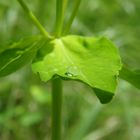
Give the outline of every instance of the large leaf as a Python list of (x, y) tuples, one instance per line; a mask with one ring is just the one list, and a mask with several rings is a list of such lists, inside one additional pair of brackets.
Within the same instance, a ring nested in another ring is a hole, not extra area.
[(79, 80), (85, 83), (95, 89), (95, 92), (99, 98), (102, 103), (106, 103), (106, 102), (110, 101), (115, 91), (117, 83), (117, 79), (118, 73), (121, 68), (121, 64), (120, 57), (116, 48), (109, 40), (103, 37), (102, 38), (84, 37), (76, 36), (72, 35), (74, 36), (68, 36), (57, 39), (51, 40), (53, 41), (48, 42), (40, 49), (32, 66), (34, 72), (39, 74), (42, 80), (46, 81), (50, 80), (53, 76), (58, 75), (64, 78), (71, 79)]
[(132, 70), (128, 68), (125, 66), (124, 65), (122, 69), (121, 69), (119, 77), (122, 78), (122, 79), (127, 81), (139, 89), (140, 89), (140, 70)]
[(23, 39), (20, 41), (9, 46), (8, 49), (4, 50), (1, 50), (0, 55), (0, 77), (5, 76), (17, 70), (23, 66), (27, 63), (29, 63), (31, 59), (35, 56), (36, 51), (39, 46), (41, 46), (42, 42), (41, 43), (42, 37), (38, 36), (35, 37), (31, 37)]

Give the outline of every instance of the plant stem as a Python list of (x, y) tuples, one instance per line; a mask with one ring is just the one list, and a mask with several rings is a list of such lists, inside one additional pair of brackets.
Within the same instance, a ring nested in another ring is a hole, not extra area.
[(81, 1), (82, 0), (75, 0), (75, 4), (71, 15), (69, 20), (67, 24), (63, 34), (64, 34), (64, 35), (68, 33), (70, 29), (76, 15), (80, 5)]
[(61, 140), (61, 126), (62, 112), (61, 114), (62, 110), (62, 82), (60, 78), (55, 78), (57, 79), (53, 79), (52, 84), (52, 140)]
[(17, 0), (20, 4), (24, 10), (33, 22), (40, 31), (42, 35), (49, 39), (52, 38), (49, 34), (41, 24), (32, 12), (24, 2), (23, 0)]
[(55, 27), (55, 34), (58, 38), (61, 34), (63, 26), (64, 14), (64, 12), (67, 4), (67, 0), (57, 0), (56, 7), (56, 20), (55, 24), (56, 22)]

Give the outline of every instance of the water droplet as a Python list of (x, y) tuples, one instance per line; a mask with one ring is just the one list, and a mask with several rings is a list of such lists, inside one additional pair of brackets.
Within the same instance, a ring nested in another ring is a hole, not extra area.
[(67, 72), (64, 74), (69, 77), (74, 77), (78, 76), (78, 68), (76, 66), (72, 66), (67, 68)]
[(73, 74), (66, 72), (65, 75), (69, 77), (73, 77)]

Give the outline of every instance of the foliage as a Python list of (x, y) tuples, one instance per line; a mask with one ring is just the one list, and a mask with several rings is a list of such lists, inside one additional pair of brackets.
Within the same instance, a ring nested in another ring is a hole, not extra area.
[[(121, 67), (120, 57), (119, 57), (117, 49), (116, 49), (110, 41), (105, 38), (88, 38), (77, 36), (65, 36), (67, 37), (60, 38), (46, 43), (39, 51), (37, 56), (36, 57), (37, 60), (34, 62), (32, 67), (34, 72), (39, 73), (43, 81), (47, 81), (51, 79), (54, 75), (58, 75), (64, 78), (69, 79), (74, 79), (82, 81), (91, 87), (96, 89), (95, 91), (97, 95), (100, 98), (101, 102), (105, 103), (109, 101), (112, 97), (116, 87), (116, 78)], [(99, 89), (107, 92), (103, 92), (99, 95), (98, 90), (99, 92)], [(109, 65), (110, 67), (107, 66)]]
[[(117, 93), (127, 93), (127, 95), (117, 94), (113, 102), (105, 107), (97, 109), (97, 115), (93, 116), (93, 122), (88, 122), (85, 120), (89, 120), (96, 111), (92, 114), (92, 108), (96, 103), (94, 96), (91, 96), (92, 92), (88, 88), (83, 85), (82, 86), (77, 83), (74, 84), (70, 82), (70, 85), (65, 88), (67, 94), (65, 95), (64, 116), (66, 117), (64, 120), (66, 134), (70, 133), (72, 138), (77, 140), (82, 138), (88, 139), (92, 138), (92, 135), (88, 135), (93, 133), (94, 138), (100, 134), (100, 139), (108, 140), (113, 138), (116, 139), (128, 139), (135, 140), (140, 138), (139, 133), (136, 132), (139, 130), (139, 115), (138, 111), (139, 101), (139, 92), (128, 84), (121, 82), (119, 87), (120, 91)], [(130, 82), (138, 88), (140, 87), (139, 80), (139, 59), (139, 22), (139, 7), (140, 3), (139, 0), (127, 0), (123, 1), (113, 0), (115, 1), (107, 0), (98, 0), (94, 1), (90, 0), (88, 1), (83, 1), (75, 21), (72, 27), (71, 34), (75, 34), (93, 36), (97, 36), (101, 35), (108, 36), (119, 48), (122, 60), (125, 65), (120, 73), (120, 77)], [(34, 84), (38, 84), (38, 88), (42, 91), (38, 95), (45, 93), (49, 96), (46, 92), (46, 86), (42, 87), (42, 83), (38, 81), (37, 77), (33, 77), (31, 73), (28, 73), (26, 68), (30, 68), (25, 66), (23, 73), (22, 70), (8, 78), (2, 78), (1, 81), (1, 115), (1, 139), (35, 139), (37, 137), (43, 140), (46, 136), (49, 140), (49, 130), (50, 126), (49, 122), (50, 106), (50, 99), (45, 105), (37, 101), (38, 98), (30, 98), (32, 95), (30, 90)], [(19, 68), (33, 59), (36, 53), (36, 48), (40, 50), (40, 45), (30, 46), (31, 42), (19, 47), (17, 43), (10, 45), (7, 42), (8, 40), (12, 42), (18, 42), (21, 37), (33, 35), (38, 33), (37, 29), (32, 24), (26, 15), (22, 12), (15, 0), (1, 0), (0, 5), (0, 43), (0, 50), (1, 54), (6, 54), (0, 56), (1, 63), (1, 68), (8, 68), (7, 73), (4, 69), (2, 76), (8, 74)], [(55, 4), (53, 0), (44, 1), (35, 0), (34, 3), (31, 1), (27, 1), (43, 25), (48, 27), (47, 28), (52, 32), (54, 17), (54, 9), (50, 7)], [(108, 128), (108, 124), (113, 118), (113, 122), (117, 122), (117, 125), (111, 127), (112, 132), (109, 132), (105, 129)], [(71, 3), (69, 9), (66, 14), (69, 18), (69, 12), (72, 7)], [(32, 47), (35, 48), (32, 55), (27, 54), (32, 50)], [(8, 69), (14, 64), (14, 69)], [(16, 83), (16, 77), (19, 77), (19, 81)], [(96, 127), (97, 133), (92, 132)], [(11, 47), (15, 47), (14, 51), (11, 51)], [(43, 130), (47, 129), (47, 136)], [(24, 40), (31, 40), (28, 37)], [(71, 74), (71, 69), (67, 69)], [(68, 134), (67, 139), (71, 138)], [(18, 63), (22, 61), (24, 60), (24, 63)], [(69, 73), (65, 72), (63, 73), (68, 75)], [(38, 61), (34, 58), (34, 62)], [(131, 110), (135, 110), (132, 114)], [(87, 118), (88, 114), (91, 117)], [(20, 133), (17, 134), (17, 129)], [(12, 59), (10, 54), (10, 53), (12, 53)], [(34, 109), (30, 108), (32, 105)], [(91, 125), (95, 123), (94, 127)], [(105, 131), (106, 135), (102, 132)], [(28, 59), (22, 59), (23, 57)], [(11, 81), (8, 84), (7, 81)], [(26, 133), (28, 135), (22, 135)], [(17, 128), (21, 127), (20, 130)], [(101, 129), (102, 126), (104, 130)]]
[[(49, 39), (49, 35), (44, 29), (40, 23), (24, 3), (22, 0), (19, 0), (19, 2), (23, 7), (25, 11), (29, 16), (45, 38), (43, 39), (37, 38), (30, 41), (30, 39), (24, 40), (20, 42), (15, 45), (10, 46), (7, 50), (2, 51), (0, 55), (1, 57), (2, 63), (0, 63), (0, 70), (1, 74), (0, 76), (4, 76), (14, 71), (23, 66), (34, 57), (35, 53), (38, 52), (34, 59), (40, 59), (44, 61), (36, 62), (33, 66), (33, 71), (38, 72), (41, 76), (42, 81), (49, 81), (53, 76), (58, 75), (62, 77), (75, 80), (74, 79), (82, 81), (90, 86), (95, 89), (94, 91), (101, 101), (102, 103), (106, 103), (110, 101), (116, 88), (116, 83), (117, 77), (121, 68), (121, 62), (119, 55), (117, 51), (111, 42), (104, 38), (99, 39), (91, 38), (87, 38), (75, 36), (69, 36), (61, 38), (55, 39)], [(56, 38), (60, 34), (61, 30), (60, 30), (62, 25), (63, 13), (61, 17), (61, 3), (58, 2), (58, 9), (56, 17)], [(72, 17), (68, 23), (68, 29), (66, 26), (66, 31), (69, 29), (72, 22), (80, 1), (76, 1), (76, 6), (73, 13), (72, 12)], [(17, 48), (22, 49), (20, 48), (25, 48), (25, 50), (18, 50)], [(39, 53), (37, 48), (41, 48), (41, 51)]]

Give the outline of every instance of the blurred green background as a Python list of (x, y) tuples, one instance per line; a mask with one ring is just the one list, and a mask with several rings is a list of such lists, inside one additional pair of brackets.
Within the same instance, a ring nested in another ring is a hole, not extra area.
[[(113, 100), (108, 105), (101, 105), (91, 89), (81, 83), (74, 81), (64, 81), (63, 117), (63, 139), (68, 140), (140, 140), (140, 91), (128, 83), (119, 79), (119, 83), (116, 94)], [(30, 66), (29, 64), (15, 73), (0, 79), (0, 140), (50, 140), (51, 132), (51, 82), (45, 83), (41, 82), (38, 76), (32, 74)], [(71, 29), (71, 34), (75, 34), (91, 36), (106, 36), (112, 40), (119, 48), (124, 63), (132, 69), (140, 69), (140, 0), (82, 0), (82, 1), (79, 11)], [(16, 0), (0, 0), (0, 49), (3, 49), (13, 42), (18, 40), (23, 37), (34, 35), (39, 33), (28, 17), (24, 12)], [(55, 21), (55, 0), (24, 0), (26, 2), (41, 22), (52, 34)], [(69, 0), (69, 5), (67, 9), (65, 20), (66, 23), (72, 9), (74, 0)]]

